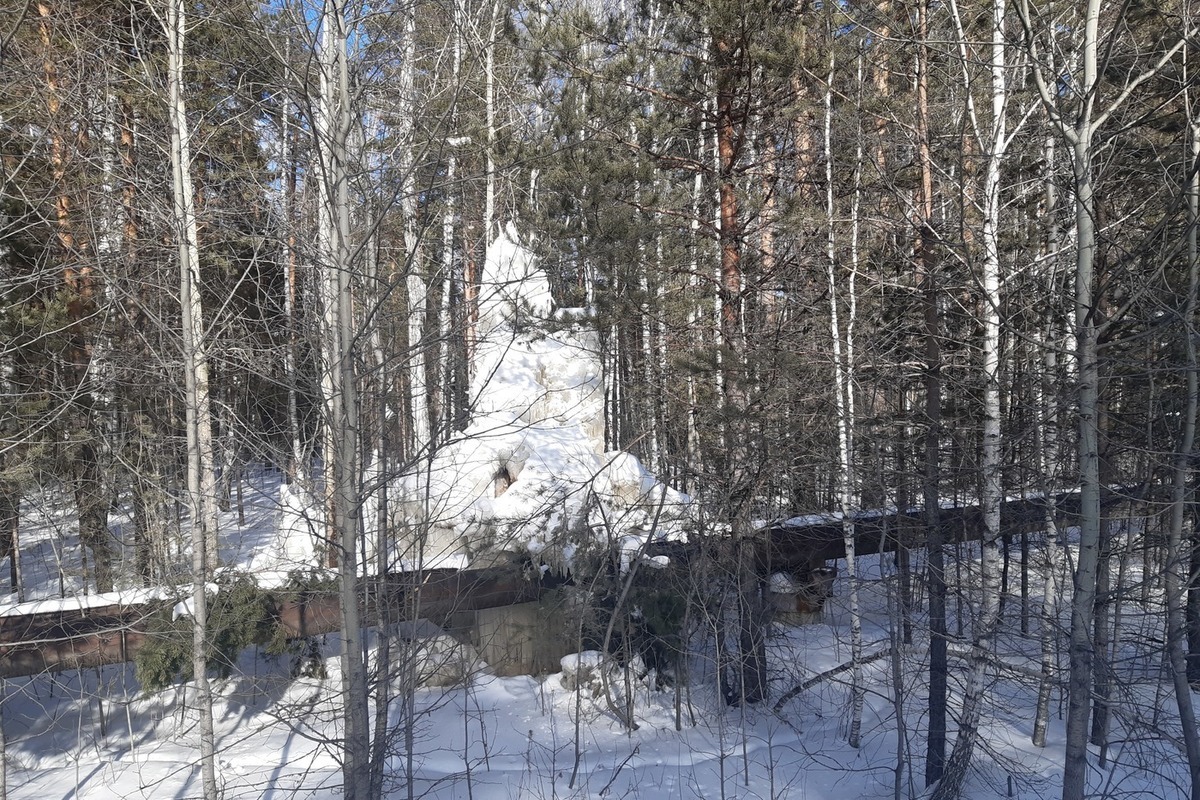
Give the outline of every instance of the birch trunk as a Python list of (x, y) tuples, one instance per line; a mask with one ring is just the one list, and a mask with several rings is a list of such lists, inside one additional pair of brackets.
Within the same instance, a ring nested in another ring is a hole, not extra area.
[[(458, 368), (454, 338), (454, 317), (458, 310), (455, 246), (456, 233), (458, 165), (457, 148), (468, 140), (459, 136), (459, 114), (456, 100), (452, 102), (450, 117), (451, 138), (447, 140), (447, 163), (443, 194), (441, 271), (442, 287), (438, 320), (440, 357), (438, 384), (434, 389), (441, 402), (437, 415), (441, 429), (447, 434), (458, 429), (455, 386)], [(463, 32), (466, 21), (465, 0), (453, 0), (453, 31), (451, 78), (453, 86), (459, 86), (462, 67)]]
[[(390, 476), (395, 474), (396, 451), (388, 405), (394, 380), (388, 348), (385, 343), (383, 325), (377, 319), (370, 326), (369, 342), (372, 364), (366, 382), (370, 410), (363, 423), (373, 425), (372, 447), (368, 449), (365, 435), (361, 463), (366, 474), (361, 493), (365, 501), (372, 503), (371, 526), (363, 525), (361, 550), (364, 572), (373, 571), (380, 579), (389, 572), (393, 552), (390, 531)], [(389, 601), (386, 580), (374, 582), (375, 591), (370, 599), (373, 606), (371, 621), (376, 631), (374, 665), (371, 669), (369, 686), (374, 688), (374, 717), (369, 752), (369, 798), (382, 797), (389, 747), (389, 714), (392, 696), (393, 654), (396, 641), (394, 622), (394, 604)], [(365, 248), (364, 271), (369, 286), (393, 286), (396, 276), (382, 274), (377, 229), (371, 228)], [(370, 299), (379, 309), (385, 301), (376, 295)], [(371, 209), (372, 217), (378, 218), (379, 210)]]
[(7, 739), (4, 729), (4, 709), (8, 693), (5, 679), (0, 678), (0, 800), (7, 800), (8, 796), (7, 744)]
[[(1035, 407), (1047, 409), (1047, 418), (1039, 420), (1035, 431), (1040, 471), (1042, 497), (1045, 504), (1045, 555), (1043, 593), (1040, 618), (1041, 672), (1032, 741), (1038, 747), (1045, 747), (1050, 714), (1050, 702), (1057, 672), (1058, 578), (1061, 569), (1058, 542), (1058, 528), (1055, 494), (1059, 455), (1059, 419), (1055, 377), (1058, 371), (1057, 338), (1053, 316), (1048, 314), (1036, 342), (1042, 353), (1041, 373), (1035, 389)], [(1043, 214), (1047, 224), (1043, 256), (1047, 263), (1046, 291), (1049, 297), (1055, 292), (1057, 254), (1060, 247), (1056, 177), (1054, 170), (1056, 144), (1054, 134), (1047, 134), (1043, 150), (1045, 164)]]
[[(1078, 474), (1080, 489), (1080, 540), (1074, 573), (1069, 653), (1068, 704), (1063, 800), (1082, 800), (1086, 793), (1087, 752), (1095, 657), (1094, 626), (1101, 543), (1099, 429), (1099, 356), (1098, 281), (1095, 273), (1097, 240), (1095, 222), (1097, 208), (1093, 188), (1093, 142), (1097, 129), (1143, 84), (1170, 62), (1196, 32), (1191, 22), (1174, 45), (1166, 49), (1152, 67), (1127, 79), (1116, 97), (1103, 112), (1096, 109), (1100, 73), (1099, 32), (1101, 0), (1089, 0), (1085, 6), (1083, 34), (1079, 49), (1082, 68), (1072, 97), (1078, 99), (1072, 120), (1059, 111), (1058, 74), (1048, 77), (1037, 65), (1029, 72), (1055, 129), (1071, 145), (1076, 239), (1074, 317), (1075, 354), (1078, 373)], [(1040, 64), (1039, 40), (1028, 0), (1018, 0), (1016, 5), (1032, 64)]]
[(1074, 323), (1079, 378), (1077, 403), (1079, 423), (1078, 464), (1081, 503), (1079, 548), (1075, 566), (1069, 653), (1068, 705), (1063, 800), (1082, 800), (1086, 793), (1087, 751), (1094, 665), (1093, 631), (1100, 544), (1100, 501), (1098, 412), (1098, 327), (1094, 316), (1096, 296), (1094, 258), (1096, 243), (1094, 224), (1095, 206), (1092, 183), (1092, 135), (1091, 113), (1098, 70), (1097, 60), (1099, 0), (1088, 0), (1083, 49), (1084, 70), (1082, 92), (1084, 99), (1072, 143), (1076, 240)]
[(496, 233), (496, 163), (495, 159), (497, 142), (496, 117), (496, 105), (495, 54), (500, 12), (500, 0), (492, 0), (489, 13), (490, 24), (485, 53), (486, 172), (484, 222), (483, 228), (485, 246), (492, 241)]
[(850, 613), (851, 653), (851, 704), (848, 743), (855, 748), (860, 746), (862, 718), (865, 695), (862, 673), (862, 618), (860, 610), (855, 552), (855, 527), (852, 516), (854, 509), (854, 470), (851, 442), (852, 419), (849, 399), (852, 393), (849, 376), (853, 364), (843, 362), (843, 345), (838, 306), (839, 298), (836, 276), (837, 268), (833, 172), (832, 129), (832, 101), (835, 58), (832, 49), (829, 56), (827, 80), (824, 95), (824, 135), (827, 231), (826, 236), (826, 259), (827, 283), (830, 296), (830, 330), (833, 352), (834, 392), (838, 437), (838, 469), (837, 484), (842, 523)]
[[(25, 601), (25, 593), (21, 574), (20, 531), (20, 518), (21, 492), (17, 485), (9, 483), (0, 483), (0, 558), (7, 556), (9, 560), (9, 577), (10, 593), (14, 595), (18, 603)], [(0, 459), (0, 468), (4, 460)]]
[(425, 459), (431, 442), (428, 402), (428, 391), (426, 385), (426, 360), (427, 344), (424, 340), (427, 295), (424, 281), (414, 272), (410, 272), (407, 278), (408, 312), (408, 333), (410, 357), (408, 364), (412, 419), (409, 455), (410, 459)]
[(188, 503), (191, 523), (193, 648), (192, 665), (200, 718), (200, 766), (204, 800), (217, 800), (218, 790), (215, 774), (215, 744), (211, 691), (207, 675), (207, 627), (206, 585), (216, 561), (217, 515), (209, 373), (200, 285), (197, 228), (190, 171), (190, 135), (183, 89), (183, 68), (186, 37), (186, 0), (169, 0), (165, 22), (168, 47), (169, 114), (171, 129), (170, 155), (173, 176), (174, 212), (180, 274), (181, 336), (186, 392), (185, 401)]
[[(1191, 178), (1188, 201), (1189, 214), (1188, 251), (1188, 262), (1192, 280), (1200, 270), (1200, 119), (1189, 92), (1185, 97), (1191, 128)], [(1190, 579), (1188, 583), (1186, 610), (1188, 649), (1187, 668), (1189, 684), (1200, 684), (1200, 546), (1194, 529), (1190, 538)], [(1198, 367), (1194, 354), (1189, 353), (1189, 376), (1195, 378)], [(1193, 305), (1188, 325), (1194, 325), (1195, 305)], [(1189, 396), (1195, 394), (1193, 387), (1189, 384)], [(1191, 298), (1194, 304), (1198, 298), (1193, 294)]]
[(643, 423), (647, 438), (645, 453), (647, 466), (656, 474), (661, 474), (661, 465), (657, 409), (658, 405), (657, 380), (655, 374), (655, 367), (657, 362), (653, 329), (653, 313), (650, 302), (651, 292), (647, 273), (649, 264), (647, 259), (643, 258), (643, 268), (639, 270), (639, 289), (641, 296), (640, 318), (641, 338), (641, 366), (643, 390)]
[[(687, 434), (687, 463), (685, 491), (694, 493), (698, 487), (692, 475), (704, 472), (698, 417), (699, 413), (699, 377), (689, 370), (686, 376), (688, 403)], [(690, 235), (689, 247), (690, 253), (688, 290), (690, 296), (702, 298), (700, 285), (701, 243), (700, 226), (703, 191), (703, 175), (698, 169), (692, 180), (692, 214), (689, 227)], [(703, 316), (698, 307), (699, 300), (688, 310), (688, 327), (701, 344), (705, 340), (701, 321)], [(701, 133), (697, 142), (697, 159), (704, 164), (707, 137)]]
[(408, 443), (409, 459), (424, 457), (431, 442), (428, 387), (426, 381), (428, 343), (425, 338), (427, 287), (420, 275), (421, 264), (418, 229), (418, 196), (413, 154), (414, 138), (413, 114), (416, 106), (415, 85), (415, 43), (416, 39), (415, 4), (406, 4), (402, 11), (403, 36), (401, 54), (399, 95), (401, 108), (408, 111), (398, 116), (398, 157), (401, 175), (401, 190), (400, 205), (403, 229), (405, 267), (408, 298), (408, 340), (410, 357), (407, 364), (412, 418)]
[(1200, 124), (1192, 122), (1190, 149), (1193, 169), (1188, 192), (1189, 221), (1191, 225), (1188, 236), (1188, 289), (1182, 322), (1184, 344), (1187, 358), (1185, 375), (1187, 394), (1180, 445), (1175, 457), (1168, 539), (1166, 582), (1168, 655), (1189, 769), (1191, 800), (1200, 800), (1200, 736), (1193, 700), (1193, 690), (1189, 682), (1185, 643), (1187, 632), (1185, 605), (1186, 573), (1192, 562), (1184, 543), (1184, 524), (1185, 510), (1191, 499), (1188, 486), (1195, 443), (1199, 386), (1194, 321), (1200, 290), (1200, 257), (1197, 253), (1197, 236), (1196, 225), (1200, 200), (1200, 175), (1194, 170), (1200, 151)]
[[(291, 120), (292, 102), (290, 91), (284, 88), (280, 111), (280, 166), (284, 173), (282, 185), (282, 236), (283, 248), (282, 259), (285, 283), (284, 294), (284, 312), (288, 341), (284, 353), (284, 370), (287, 383), (287, 405), (289, 448), (285, 473), (289, 482), (297, 481), (307, 490), (311, 490), (309, 468), (308, 449), (302, 440), (302, 429), (298, 404), (298, 388), (300, 377), (297, 369), (299, 346), (297, 311), (298, 274), (297, 267), (297, 244), (295, 226), (295, 211), (297, 184), (297, 169)], [(285, 59), (290, 60), (290, 40), (285, 45)]]
[[(981, 546), (981, 606), (974, 624), (971, 666), (965, 690), (957, 737), (943, 775), (932, 800), (950, 800), (960, 795), (978, 735), (983, 706), (987, 664), (1000, 614), (1000, 507), (1002, 495), (1000, 372), (1000, 268), (999, 239), (1001, 171), (1008, 143), (1006, 120), (1007, 110), (1005, 0), (994, 0), (992, 7), (991, 53), (991, 124), (985, 139), (971, 102), (967, 108), (982, 151), (988, 153), (983, 189), (982, 226), (983, 259), (982, 290), (983, 341), (982, 345), (984, 390), (981, 458), (982, 488), (980, 501), (983, 530)], [(952, 4), (966, 76), (967, 45), (956, 2)], [(969, 98), (970, 82), (965, 87)]]
[(341, 616), (341, 655), (344, 728), (343, 793), (350, 800), (369, 799), (371, 781), (368, 712), (369, 699), (359, 606), (358, 552), (360, 543), (359, 430), (360, 420), (355, 366), (356, 338), (351, 277), (355, 266), (350, 235), (349, 180), (349, 152), (351, 117), (348, 54), (348, 27), (344, 0), (326, 0), (322, 9), (319, 63), (322, 91), (319, 103), (324, 126), (318, 130), (316, 145), (322, 165), (319, 210), (328, 234), (322, 241), (323, 288), (322, 338), (327, 342), (322, 385), (329, 460), (324, 467), (330, 501), (331, 531), (338, 561)]
[(337, 300), (335, 223), (336, 185), (330, 155), (335, 134), (333, 102), (335, 58), (331, 53), (333, 41), (330, 4), (336, 0), (323, 0), (318, 58), (318, 96), (313, 104), (313, 131), (315, 155), (312, 166), (315, 179), (316, 206), (316, 290), (320, 320), (319, 352), (320, 356), (318, 387), (324, 405), (320, 444), (322, 477), (320, 498), (323, 506), (325, 534), (321, 559), (329, 568), (337, 566), (336, 548), (338, 544), (338, 534), (336, 526), (334, 465), (336, 461), (335, 424), (329, 405), (336, 392), (335, 366), (338, 358), (335, 338), (332, 333)]

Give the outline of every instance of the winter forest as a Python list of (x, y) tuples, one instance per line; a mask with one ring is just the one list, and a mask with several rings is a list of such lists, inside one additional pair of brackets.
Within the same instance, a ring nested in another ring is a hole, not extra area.
[(884, 798), (1200, 798), (1200, 523), (1196, 429), (1200, 400), (1200, 5), (1194, 0), (786, 0), (3, 0), (0, 42), (0, 592), (0, 800), (11, 798)]

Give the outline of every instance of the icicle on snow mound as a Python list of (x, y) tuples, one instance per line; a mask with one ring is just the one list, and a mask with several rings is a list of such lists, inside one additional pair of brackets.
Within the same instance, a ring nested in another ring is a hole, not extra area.
[[(477, 336), (472, 366), (471, 415), (468, 427), (432, 453), (431, 458), (399, 481), (396, 530), (408, 532), (394, 559), (404, 566), (459, 566), (484, 563), (504, 553), (533, 554), (537, 561), (566, 570), (577, 548), (596, 537), (634, 543), (644, 540), (657, 513), (659, 535), (681, 534), (687, 518), (688, 497), (656, 481), (630, 453), (604, 451), (604, 396), (597, 333), (586, 322), (547, 324), (555, 313), (548, 280), (532, 253), (521, 245), (511, 222), (488, 248), (481, 279)], [(563, 321), (585, 316), (562, 313)]]

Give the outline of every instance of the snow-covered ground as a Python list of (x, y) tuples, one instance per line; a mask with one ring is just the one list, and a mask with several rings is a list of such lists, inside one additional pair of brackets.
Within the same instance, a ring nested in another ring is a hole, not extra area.
[[(900, 773), (902, 797), (920, 795), (926, 649), (919, 644), (900, 649), (901, 726), (897, 722), (892, 660), (883, 657), (866, 667), (867, 697), (860, 748), (845, 744), (849, 695), (845, 673), (818, 683), (779, 709), (726, 707), (704, 658), (693, 658), (690, 676), (677, 692), (645, 680), (634, 683), (636, 731), (628, 731), (608, 708), (594, 681), (572, 682), (575, 670), (538, 677), (496, 677), (481, 663), (461, 685), (413, 690), (411, 718), (402, 697), (392, 703), (387, 797), (407, 797), (411, 773), (413, 796), (443, 798), (639, 797), (644, 798), (802, 798), (806, 800), (895, 797), (898, 758), (918, 771)], [(3, 717), (10, 798), (155, 798), (199, 796), (197, 721), (185, 685), (143, 694), (129, 666), (8, 680), (4, 685)], [(246, 650), (234, 675), (217, 683), (218, 772), (225, 798), (339, 798), (337, 640), (330, 635), (322, 642), (327, 677), (290, 677), (290, 659)], [(1001, 643), (1005, 661), (1017, 667), (994, 679), (983, 731), (984, 746), (966, 793), (972, 799), (1057, 796), (1063, 761), (1063, 722), (1056, 712), (1047, 748), (1029, 744), (1037, 686), (1029, 675), (1035, 643), (1010, 636)], [(1122, 797), (1172, 798), (1185, 786), (1182, 757), (1166, 737), (1174, 723), (1171, 697), (1159, 680), (1155, 664), (1142, 664), (1124, 689), (1123, 712), (1116, 721), (1108, 768), (1092, 773), (1095, 790)], [(769, 651), (773, 701), (794, 685), (849, 660), (849, 624), (844, 591), (838, 591), (820, 624), (773, 627)], [(879, 561), (868, 561), (863, 591), (867, 654), (889, 647), (891, 580), (879, 578)], [(1130, 635), (1140, 618), (1129, 613)]]
[[(702, 653), (694, 658), (676, 710), (676, 691), (644, 681), (635, 684), (636, 731), (626, 730), (587, 681), (577, 692), (563, 687), (572, 675), (500, 678), (480, 663), (462, 685), (413, 691), (412, 750), (405, 746), (406, 706), (398, 700), (391, 709), (395, 753), (388, 763), (389, 796), (407, 797), (410, 768), (414, 796), (444, 798), (636, 797), (651, 798), (893, 798), (899, 755), (917, 771), (901, 773), (902, 797), (920, 789), (926, 649), (919, 642), (901, 650), (902, 726), (897, 721), (892, 661), (886, 657), (869, 664), (862, 745), (854, 750), (845, 743), (849, 697), (845, 673), (819, 683), (780, 708), (726, 708)], [(154, 798), (198, 796), (196, 720), (183, 685), (145, 695), (130, 666), (7, 680), (4, 687), (3, 717), (10, 798)], [(337, 739), (338, 669), (336, 636), (324, 639), (326, 678), (290, 677), (290, 660), (246, 651), (234, 676), (218, 683), (217, 722), (220, 779), (227, 798), (333, 798), (341, 795)], [(1107, 768), (1093, 772), (1093, 786), (1113, 797), (1179, 797), (1186, 778), (1181, 755), (1168, 736), (1178, 727), (1157, 664), (1132, 645), (1157, 623), (1131, 603), (1125, 607), (1122, 634), (1131, 644)], [(1037, 641), (1008, 636), (999, 647), (1011, 669), (994, 679), (983, 733), (985, 745), (968, 788), (971, 798), (1056, 796), (1061, 778), (1063, 725), (1057, 699), (1047, 748), (1029, 744), (1037, 687), (1031, 676)], [(844, 585), (839, 585), (822, 623), (795, 627), (774, 625), (769, 649), (773, 701), (797, 683), (849, 660), (849, 626)], [(268, 544), (280, 516), (278, 473), (259, 469), (246, 481), (247, 525), (239, 529), (235, 511), (222, 515), (227, 547), (249, 561)], [(887, 560), (861, 559), (867, 653), (890, 647), (895, 581), (879, 574)], [(52, 513), (26, 531), (26, 545), (32, 555), (75, 546), (73, 536)], [(53, 580), (58, 560), (49, 556), (29, 571)], [(1013, 622), (1019, 610), (1013, 602), (1007, 612)]]
[[(843, 576), (820, 624), (772, 627), (769, 648), (771, 698), (763, 707), (731, 708), (719, 696), (707, 640), (697, 636), (685, 681), (660, 690), (652, 679), (632, 679), (635, 731), (622, 724), (593, 680), (578, 674), (578, 664), (604, 664), (594, 655), (564, 657), (565, 672), (535, 677), (497, 677), (485, 663), (471, 662), (466, 679), (442, 688), (402, 687), (390, 706), (386, 796), (450, 798), (797, 798), (805, 800), (914, 797), (921, 794), (927, 654), (918, 618), (914, 645), (896, 643), (896, 581), (887, 556), (859, 559), (866, 652), (893, 651), (865, 667), (866, 700), (860, 748), (848, 747), (848, 672), (823, 678), (775, 711), (770, 706), (790, 688), (849, 660), (849, 615)], [(631, 455), (603, 450), (599, 374), (590, 358), (587, 331), (515, 324), (517, 316), (552, 313), (535, 268), (509, 236), (488, 257), (496, 293), (483, 307), (475, 413), (468, 430), (394, 482), (402, 522), (437, 530), (433, 549), (418, 554), (425, 564), (462, 564), (497, 551), (528, 553), (565, 565), (593, 530), (633, 550), (650, 534), (687, 535), (689, 499), (654, 480)], [(159, 798), (200, 796), (197, 718), (185, 684), (146, 694), (128, 665), (3, 681), (2, 717), (9, 798)], [(292, 677), (292, 659), (246, 650), (232, 676), (216, 683), (218, 771), (224, 798), (334, 798), (340, 796), (338, 638), (322, 639), (325, 677)], [(1122, 605), (1120, 686), (1107, 763), (1090, 774), (1097, 795), (1166, 798), (1180, 796), (1187, 780), (1171, 698), (1151, 649), (1134, 643), (1161, 635), (1157, 608), (1130, 601)], [(973, 799), (1057, 796), (1064, 761), (1062, 705), (1056, 694), (1048, 746), (1032, 747), (1038, 640), (1010, 634), (1001, 637), (978, 753), (965, 795)], [(270, 469), (256, 468), (243, 478), (245, 523), (232, 511), (222, 514), (222, 562), (270, 580), (313, 563), (312, 531), (321, 523), (312, 501)], [(22, 537), (27, 594), (40, 608), (112, 602), (115, 596), (84, 597), (79, 544), (69, 501), (51, 487), (27, 502)], [(110, 521), (118, 537), (131, 540), (129, 516), (119, 511)], [(391, 555), (398, 566), (413, 559), (402, 542)], [(964, 552), (962, 586), (971, 587), (971, 554)], [(1015, 631), (1019, 608), (1014, 600), (1005, 611)], [(612, 676), (618, 695), (627, 691), (624, 674)], [(0, 614), (31, 610), (9, 602)], [(960, 687), (951, 676), (952, 710)]]

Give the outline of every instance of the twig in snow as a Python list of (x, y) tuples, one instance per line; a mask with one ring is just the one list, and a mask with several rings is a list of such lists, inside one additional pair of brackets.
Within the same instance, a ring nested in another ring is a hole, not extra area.
[[(792, 699), (818, 683), (822, 682), (852, 669), (855, 662), (850, 661), (815, 675), (807, 679), (786, 692), (773, 706), (773, 711), (777, 713), (782, 710), (783, 706)], [(893, 650), (890, 646), (861, 659), (860, 665), (865, 665), (889, 656)]]

